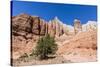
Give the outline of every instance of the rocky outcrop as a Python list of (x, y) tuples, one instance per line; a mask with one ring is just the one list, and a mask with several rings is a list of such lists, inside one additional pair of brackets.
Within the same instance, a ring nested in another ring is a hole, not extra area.
[(51, 36), (60, 36), (62, 33), (62, 27), (60, 23), (60, 21), (56, 16), (53, 20), (49, 21), (48, 25), (49, 23), (49, 31)]
[(74, 21), (74, 28), (75, 34), (76, 34), (81, 31), (82, 31), (82, 26), (80, 20), (76, 19)]
[(32, 28), (31, 29), (33, 34), (39, 35), (40, 33), (40, 18), (38, 17), (32, 17), (33, 21), (31, 23)]
[(42, 19), (40, 19), (40, 35), (45, 35), (46, 33), (46, 21)]
[(22, 14), (14, 17), (12, 17), (12, 32), (16, 33), (17, 34), (18, 34), (25, 33), (23, 34), (28, 33), (32, 33), (36, 35), (45, 35), (46, 29), (46, 25), (45, 21), (36, 16), (30, 16), (26, 14)]
[[(70, 31), (66, 24), (63, 23), (63, 22), (60, 21), (58, 18), (58, 17), (55, 17), (53, 20), (49, 21), (48, 25), (50, 25), (48, 26), (49, 29), (48, 29), (49, 31), (48, 31), (50, 33), (51, 36), (55, 36), (58, 37), (64, 34), (68, 35), (68, 32)], [(69, 31), (68, 31), (69, 30)]]
[(59, 17), (54, 17), (54, 19), (53, 19), (48, 22), (44, 20), (37, 16), (31, 16), (27, 14), (19, 14), (21, 15), (13, 16), (11, 22), (12, 20), (12, 34), (18, 36), (20, 35), (25, 37), (29, 34), (31, 33), (32, 35), (36, 35), (43, 36), (47, 34), (50, 34), (50, 36), (56, 37), (54, 36), (58, 37), (64, 34), (68, 35), (72, 35), (72, 33), (75, 33), (76, 34), (81, 31), (95, 30), (96, 28), (96, 22), (94, 21), (88, 21), (87, 24), (84, 24), (82, 25), (80, 20), (76, 19), (74, 21), (74, 27), (70, 25), (65, 24), (61, 21), (57, 18)]
[(38, 35), (43, 36), (47, 34), (51, 34), (49, 35), (54, 37), (56, 37), (54, 36), (58, 37), (64, 34), (68, 35), (68, 32), (71, 31), (69, 26), (65, 24), (62, 23), (64, 22), (62, 22), (56, 17), (52, 20), (51, 20), (48, 22), (44, 20), (37, 16), (31, 16), (27, 14), (21, 14), (17, 16), (13, 16), (12, 19), (12, 30), (13, 34), (18, 35), (22, 35), (26, 36), (26, 34), (31, 33), (35, 35)]
[(14, 17), (12, 17), (12, 31), (21, 32), (31, 32), (31, 27), (32, 17), (26, 14), (22, 14)]
[(50, 34), (50, 36), (54, 37), (55, 33), (54, 24), (50, 21), (49, 20), (48, 27), (48, 34)]
[(88, 21), (87, 23), (82, 25), (82, 31), (87, 31), (96, 30), (97, 28), (97, 22), (95, 21)]

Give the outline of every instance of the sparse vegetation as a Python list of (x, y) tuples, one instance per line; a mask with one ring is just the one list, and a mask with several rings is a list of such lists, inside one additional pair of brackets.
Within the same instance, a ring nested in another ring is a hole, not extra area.
[(42, 59), (47, 59), (48, 57), (48, 55), (54, 55), (56, 52), (58, 48), (57, 49), (57, 44), (55, 44), (55, 41), (53, 37), (49, 37), (51, 36), (48, 34), (47, 35), (39, 39), (34, 53), (34, 50), (33, 53), (34, 54), (40, 58), (38, 59), (44, 60)]
[(29, 56), (27, 55), (29, 54), (25, 53), (21, 56), (19, 57), (22, 58), (27, 58)]

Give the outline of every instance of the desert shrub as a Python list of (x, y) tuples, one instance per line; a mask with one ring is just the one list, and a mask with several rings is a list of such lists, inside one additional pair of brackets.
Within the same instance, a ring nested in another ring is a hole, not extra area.
[(39, 59), (45, 59), (49, 56), (47, 55), (54, 55), (56, 52), (58, 48), (57, 49), (57, 44), (55, 44), (55, 41), (53, 37), (49, 37), (51, 36), (48, 34), (47, 35), (43, 37), (38, 40), (37, 45), (35, 50), (36, 51), (32, 53), (39, 57)]

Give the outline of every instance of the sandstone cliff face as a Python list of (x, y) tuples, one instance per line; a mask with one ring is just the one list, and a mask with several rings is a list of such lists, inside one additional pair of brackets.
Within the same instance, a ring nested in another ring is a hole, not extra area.
[(46, 33), (46, 21), (45, 21), (41, 19), (40, 20), (40, 35), (45, 35)]
[(32, 28), (31, 29), (33, 34), (39, 35), (40, 33), (40, 18), (38, 17), (32, 17), (33, 21), (31, 22), (32, 26)]
[(50, 34), (50, 36), (54, 37), (55, 33), (55, 28), (54, 23), (53, 23), (50, 21), (49, 20), (48, 27), (48, 34)]
[(64, 34), (68, 35), (68, 32), (72, 31), (70, 30), (70, 26), (69, 28), (66, 24), (62, 24), (64, 23), (62, 22), (56, 17), (52, 20), (51, 20), (48, 22), (47, 22), (39, 17), (35, 16), (30, 16), (26, 14), (22, 14), (17, 16), (12, 17), (12, 29), (13, 33), (25, 35), (25, 37), (27, 33), (31, 33), (35, 35), (43, 35), (43, 36), (47, 34), (47, 33), (54, 37), (56, 37), (54, 36), (58, 37)]
[(19, 32), (23, 32), (21, 31), (26, 32), (31, 32), (31, 26), (30, 25), (32, 21), (32, 17), (26, 14), (22, 14), (17, 16), (16, 15), (13, 19), (12, 17), (12, 31)]
[(49, 29), (51, 32), (51, 36), (59, 36), (63, 34), (62, 31), (62, 25), (61, 25), (59, 20), (56, 16), (54, 19), (49, 22)]
[(45, 21), (36, 16), (30, 16), (26, 14), (22, 14), (17, 16), (13, 18), (12, 19), (12, 31), (18, 33), (23, 33), (21, 32), (26, 33), (32, 33), (36, 35), (45, 35), (46, 29), (46, 25)]
[(49, 32), (51, 36), (59, 37), (63, 35), (64, 34), (68, 35), (71, 31), (72, 33), (74, 28), (73, 27), (69, 25), (69, 26), (65, 24), (58, 19), (58, 17), (55, 17), (53, 20), (49, 21), (48, 26), (49, 30), (48, 28), (48, 32)]

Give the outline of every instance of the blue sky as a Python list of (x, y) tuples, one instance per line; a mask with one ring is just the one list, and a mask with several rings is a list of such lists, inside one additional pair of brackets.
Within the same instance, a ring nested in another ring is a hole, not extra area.
[(73, 24), (73, 20), (76, 18), (82, 21), (80, 22), (83, 24), (90, 20), (97, 21), (97, 8), (96, 6), (82, 5), (68, 4), (53, 3), (48, 3), (38, 2), (34, 2), (20, 1), (13, 1), (11, 7), (12, 5), (12, 16), (15, 16), (19, 14), (24, 13), (35, 16), (38, 16), (47, 21), (51, 20), (56, 16), (63, 22), (67, 24), (71, 25)]

